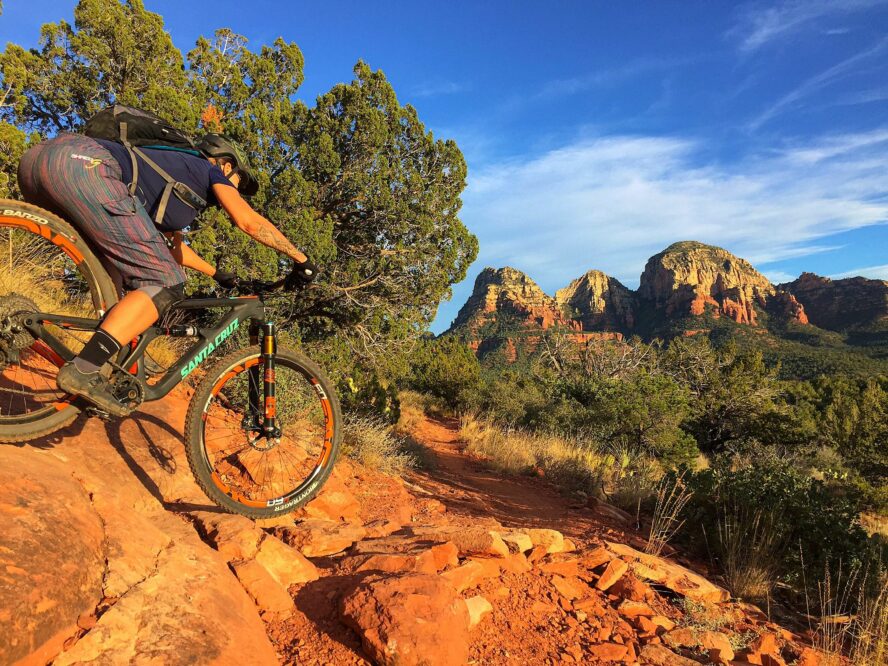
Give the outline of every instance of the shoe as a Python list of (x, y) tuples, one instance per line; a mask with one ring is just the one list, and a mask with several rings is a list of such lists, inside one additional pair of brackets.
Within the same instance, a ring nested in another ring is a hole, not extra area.
[(89, 401), (108, 414), (121, 417), (129, 414), (131, 410), (120, 403), (110, 390), (109, 382), (100, 372), (86, 373), (79, 370), (74, 363), (68, 362), (58, 372), (56, 381), (59, 388), (67, 393), (82, 397)]

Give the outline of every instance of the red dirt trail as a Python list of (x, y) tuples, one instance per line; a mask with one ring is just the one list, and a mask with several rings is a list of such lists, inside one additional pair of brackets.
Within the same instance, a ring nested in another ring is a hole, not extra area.
[(429, 470), (414, 473), (409, 480), (427, 493), (445, 504), (450, 512), (476, 521), (491, 517), (507, 527), (536, 527), (556, 529), (575, 540), (584, 542), (595, 536), (623, 536), (622, 531), (596, 512), (560, 494), (543, 480), (529, 476), (517, 477), (504, 476), (465, 452), (465, 446), (457, 433), (458, 423), (455, 419), (439, 419), (427, 417), (413, 430), (413, 436), (429, 453), (433, 464)]

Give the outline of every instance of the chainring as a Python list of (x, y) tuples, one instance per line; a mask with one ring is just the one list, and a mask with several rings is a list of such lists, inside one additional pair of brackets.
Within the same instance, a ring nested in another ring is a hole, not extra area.
[(143, 385), (138, 378), (123, 371), (118, 371), (112, 378), (111, 390), (117, 400), (129, 409), (134, 410), (144, 401), (144, 390)]

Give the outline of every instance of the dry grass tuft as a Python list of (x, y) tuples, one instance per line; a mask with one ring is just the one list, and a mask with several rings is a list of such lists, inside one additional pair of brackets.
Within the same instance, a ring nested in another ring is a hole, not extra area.
[(663, 478), (658, 487), (652, 520), (648, 538), (645, 548), (646, 553), (659, 556), (668, 542), (674, 537), (684, 524), (684, 520), (680, 518), (684, 509), (693, 496), (692, 491), (687, 487), (682, 474), (675, 478), (669, 479)]
[(888, 539), (888, 516), (874, 513), (863, 513), (860, 517), (861, 526), (866, 530), (868, 534), (873, 535), (877, 534)]
[(737, 598), (751, 600), (763, 600), (768, 598), (777, 574), (776, 567), (780, 560), (779, 553), (783, 546), (782, 538), (772, 517), (761, 511), (752, 511), (742, 506), (725, 506), (718, 526), (717, 539), (718, 552), (721, 566), (727, 586)]
[(416, 465), (416, 458), (406, 451), (403, 439), (395, 434), (390, 426), (380, 419), (362, 416), (347, 416), (344, 423), (343, 444), (343, 452), (358, 463), (372, 470), (391, 475), (400, 475)]
[(883, 666), (888, 663), (888, 572), (882, 571), (880, 575), (880, 586), (876, 595), (867, 598), (861, 593), (857, 615), (852, 629), (851, 654), (852, 663), (861, 666)]
[(845, 663), (842, 656), (847, 656), (854, 666), (883, 666), (888, 663), (888, 572), (881, 567), (875, 574), (875, 585), (870, 584), (871, 580), (866, 573), (861, 575), (859, 569), (854, 569), (848, 576), (843, 576), (841, 569), (834, 575), (827, 571), (823, 580), (818, 585), (819, 616), (815, 634), (815, 643), (826, 655), (825, 666), (836, 666)]
[(553, 434), (527, 432), (515, 429), (505, 430), (474, 414), (464, 414), (461, 419), (460, 436), (469, 452), (484, 458), (491, 467), (505, 473), (514, 474), (538, 473), (568, 492), (579, 492), (596, 497), (624, 493), (639, 481), (638, 471), (647, 467), (648, 461), (643, 456), (633, 457), (629, 452), (615, 453), (604, 450), (589, 439), (565, 437)]
[(423, 420), (426, 410), (426, 401), (423, 395), (412, 391), (401, 391), (398, 395), (400, 413), (398, 421), (394, 427), (396, 434), (404, 436), (409, 436), (418, 426)]

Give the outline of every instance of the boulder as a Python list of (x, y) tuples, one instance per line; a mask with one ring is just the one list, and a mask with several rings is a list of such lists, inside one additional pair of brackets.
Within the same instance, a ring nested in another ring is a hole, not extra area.
[(402, 528), (401, 522), (386, 518), (379, 518), (363, 525), (366, 530), (366, 536), (370, 538), (376, 538), (388, 536)]
[(360, 504), (345, 484), (337, 475), (333, 474), (328, 478), (319, 494), (305, 506), (301, 513), (308, 517), (335, 521), (339, 520), (356, 523), (360, 521)]
[(172, 664), (237, 663), (246, 666), (269, 666), (279, 663), (253, 602), (231, 574), (220, 556), (201, 542), (189, 527), (171, 515), (158, 514), (168, 519), (163, 527), (171, 539), (170, 545), (158, 554), (153, 568), (142, 581), (132, 587), (95, 621), (86, 634), (53, 661), (56, 666), (71, 666), (88, 663), (117, 664)]
[(610, 561), (597, 582), (596, 586), (599, 590), (606, 591), (611, 587), (625, 574), (628, 569), (629, 565), (621, 559), (615, 559)]
[(656, 595), (650, 587), (641, 581), (631, 573), (627, 573), (611, 588), (610, 592), (622, 598), (634, 601), (647, 601), (653, 599)]
[(727, 601), (730, 596), (726, 590), (712, 583), (702, 576), (693, 572), (682, 566), (659, 557), (643, 553), (623, 544), (607, 542), (608, 549), (613, 553), (629, 562), (635, 574), (641, 578), (661, 584), (673, 591), (694, 601), (716, 603)]
[(699, 662), (693, 660), (677, 654), (664, 646), (663, 645), (651, 643), (642, 648), (639, 655), (643, 664), (650, 666), (700, 666)]
[(102, 523), (83, 487), (73, 478), (69, 467), (46, 453), (6, 446), (0, 448), (0, 615), (0, 663), (13, 663), (35, 652), (45, 656), (44, 663), (60, 650), (63, 642), (77, 632), (77, 617), (94, 609), (103, 597), (102, 583), (105, 570), (104, 535)]
[(377, 570), (395, 573), (412, 571), (428, 573), (436, 573), (448, 566), (458, 565), (457, 548), (452, 542), (410, 535), (391, 535), (386, 537), (362, 540), (354, 544), (351, 555), (346, 558), (345, 562), (350, 563), (359, 571)]
[(374, 662), (385, 666), (463, 666), (468, 660), (468, 632), (470, 616), (465, 601), (458, 596), (455, 589), (439, 576), (412, 573), (399, 576), (372, 576), (343, 598), (340, 609), (343, 620), (360, 636), (363, 647)]
[(466, 605), (469, 615), (469, 629), (473, 628), (478, 625), (486, 614), (492, 612), (493, 607), (487, 599), (481, 595), (477, 595), (465, 600)]
[(633, 618), (641, 616), (650, 618), (656, 615), (655, 611), (650, 606), (643, 602), (628, 600), (623, 600), (617, 608), (619, 614), (626, 618)]
[(500, 533), (502, 540), (513, 550), (520, 553), (525, 553), (532, 550), (534, 545), (531, 539), (526, 532), (515, 530), (512, 530)]
[(728, 636), (719, 632), (707, 630), (698, 631), (688, 628), (678, 628), (664, 634), (663, 639), (666, 644), (672, 647), (696, 648), (705, 652), (711, 661), (721, 664), (727, 664), (734, 659), (735, 655)]
[(267, 535), (260, 545), (255, 557), (255, 561), (264, 567), (272, 577), (285, 588), (295, 584), (317, 580), (319, 576), (317, 568), (298, 551), (285, 544), (273, 536)]
[(399, 552), (357, 555), (348, 559), (355, 564), (355, 572), (370, 571), (375, 571), (397, 573), (410, 571), (433, 574), (441, 571), (448, 566), (457, 566), (458, 560), (456, 546), (449, 542), (425, 547), (417, 547), (405, 552)]
[(461, 557), (472, 556), (505, 557), (509, 556), (509, 548), (497, 531), (478, 526), (422, 526), (409, 529), (411, 535), (437, 542), (449, 541), (455, 544)]
[(577, 578), (573, 577), (563, 577), (555, 574), (551, 581), (553, 586), (561, 596), (569, 600), (582, 599), (590, 594), (590, 588), (583, 582)]
[(497, 561), (501, 566), (503, 571), (504, 571), (516, 574), (523, 574), (532, 570), (532, 566), (526, 557), (521, 553), (515, 553), (507, 557)]
[(554, 529), (528, 529), (526, 531), (532, 542), (535, 547), (540, 546), (545, 547), (547, 554), (565, 552), (565, 542), (563, 534)]
[(297, 549), (307, 557), (319, 557), (339, 553), (344, 551), (366, 536), (367, 530), (359, 525), (315, 518), (304, 520), (294, 525), (276, 529), (275, 534), (285, 543)]
[(628, 645), (607, 642), (590, 646), (587, 650), (589, 656), (597, 660), (605, 662), (612, 662), (623, 661), (627, 655), (628, 649)]
[(281, 618), (292, 613), (295, 609), (294, 602), (285, 588), (260, 564), (255, 559), (232, 563), (232, 568), (241, 584), (253, 600), (261, 612), (270, 613), (277, 618)]
[(651, 617), (651, 621), (656, 625), (665, 631), (671, 631), (675, 626), (675, 622), (665, 616), (659, 615)]
[(556, 574), (566, 576), (579, 576), (580, 572), (579, 561), (575, 559), (544, 562), (539, 565), (539, 569), (546, 573)]
[(449, 583), (459, 592), (476, 586), (486, 579), (498, 576), (500, 572), (500, 565), (498, 560), (492, 559), (471, 559), (457, 567), (444, 572), (441, 577)]
[(238, 515), (224, 513), (194, 512), (190, 514), (202, 539), (218, 551), (229, 561), (250, 559), (255, 556), (260, 541), (265, 533), (249, 519)]
[(605, 548), (600, 546), (592, 550), (584, 553), (580, 557), (580, 561), (586, 568), (593, 569), (607, 563), (615, 557)]

